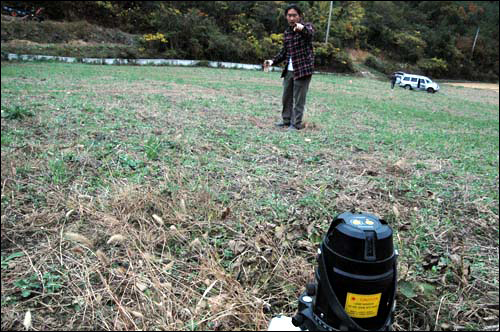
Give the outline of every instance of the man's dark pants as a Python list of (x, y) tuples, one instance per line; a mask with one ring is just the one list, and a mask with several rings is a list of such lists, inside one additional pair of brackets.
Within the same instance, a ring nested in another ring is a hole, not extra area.
[(302, 128), (302, 122), (307, 94), (312, 75), (306, 76), (296, 80), (293, 79), (293, 71), (288, 71), (285, 76), (283, 82), (283, 96), (282, 100), (283, 106), (282, 115), (283, 123), (292, 125), (298, 129)]

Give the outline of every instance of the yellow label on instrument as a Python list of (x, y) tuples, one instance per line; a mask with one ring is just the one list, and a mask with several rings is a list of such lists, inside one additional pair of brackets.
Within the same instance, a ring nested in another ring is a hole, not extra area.
[(346, 313), (353, 318), (371, 318), (377, 316), (379, 306), (382, 293), (368, 295), (351, 293), (347, 293), (345, 308)]

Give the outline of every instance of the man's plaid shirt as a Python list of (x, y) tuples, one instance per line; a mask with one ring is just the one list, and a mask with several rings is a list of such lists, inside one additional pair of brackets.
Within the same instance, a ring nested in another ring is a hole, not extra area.
[(311, 23), (300, 23), (304, 25), (304, 30), (298, 32), (294, 32), (292, 27), (287, 28), (284, 33), (284, 42), (282, 50), (272, 59), (274, 64), (278, 64), (285, 60), (286, 60), (286, 65), (284, 71), (283, 69), (282, 78), (286, 75), (289, 59), (291, 55), (294, 72), (294, 79), (298, 79), (313, 74), (314, 66), (314, 56), (312, 42), (314, 33), (314, 29)]

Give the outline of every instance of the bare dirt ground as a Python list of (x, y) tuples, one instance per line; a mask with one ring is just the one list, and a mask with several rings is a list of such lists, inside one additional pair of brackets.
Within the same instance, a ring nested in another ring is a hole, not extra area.
[(446, 83), (446, 82), (442, 84), (444, 84), (456, 86), (461, 86), (470, 88), (485, 89), (499, 91), (499, 84), (485, 83), (472, 83), (460, 82)]

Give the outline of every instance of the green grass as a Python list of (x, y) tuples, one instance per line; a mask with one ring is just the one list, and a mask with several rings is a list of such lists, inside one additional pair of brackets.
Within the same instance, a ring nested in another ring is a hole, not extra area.
[[(271, 316), (281, 313), (293, 315), (297, 307), (297, 297), (314, 274), (316, 248), (336, 213), (353, 210), (372, 213), (388, 220), (394, 231), (394, 242), (399, 251), (400, 285), (395, 330), (443, 328), (483, 329), (498, 323), (498, 311), (490, 304), (498, 303), (498, 157), (499, 145), (498, 94), (493, 91), (442, 86), (442, 91), (431, 94), (396, 89), (391, 91), (389, 82), (347, 76), (317, 75), (312, 78), (305, 116), (306, 128), (296, 134), (272, 127), (280, 119), (281, 81), (278, 73), (203, 68), (112, 66), (48, 63), (3, 63), (2, 73), (2, 329), (22, 329), (18, 318), (3, 318), (4, 312), (21, 312), (37, 307), (33, 327), (52, 330), (63, 325), (75, 329), (265, 329)], [(106, 243), (113, 234), (123, 234), (125, 241), (114, 246)], [(76, 232), (88, 240), (66, 240), (61, 234)], [(44, 291), (45, 284), (63, 286)], [(11, 256), (22, 248), (26, 256)], [(203, 297), (205, 289), (217, 280), (212, 289)], [(140, 279), (147, 289), (135, 287)], [(37, 296), (24, 298), (28, 290)]]

